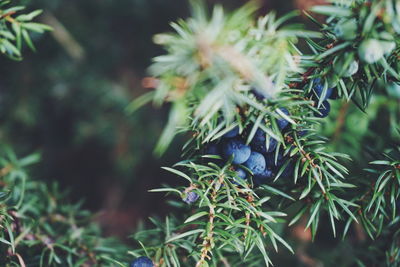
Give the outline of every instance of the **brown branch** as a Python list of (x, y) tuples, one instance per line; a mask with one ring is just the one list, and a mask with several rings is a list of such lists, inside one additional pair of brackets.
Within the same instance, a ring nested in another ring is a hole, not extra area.
[(9, 164), (7, 165), (1, 169), (0, 170), (0, 177), (3, 177), (10, 173), (12, 170), (12, 166), (13, 165)]
[(333, 139), (333, 142), (336, 142), (339, 138), (342, 132), (343, 127), (345, 123), (346, 116), (349, 106), (349, 102), (345, 102), (341, 107), (339, 113), (339, 117), (338, 115), (336, 127)]
[(11, 16), (17, 12), (15, 11), (12, 11), (8, 12), (0, 16), (0, 19), (6, 18)]
[(214, 226), (215, 210), (215, 206), (217, 194), (219, 187), (223, 184), (224, 180), (224, 175), (220, 175), (218, 181), (218, 182), (213, 185), (213, 190), (211, 195), (211, 199), (212, 203), (209, 206), (209, 218), (208, 225), (209, 223), (208, 235), (204, 236), (202, 245), (201, 254), (200, 260), (197, 262), (196, 267), (200, 267), (205, 261), (206, 263), (206, 259), (210, 259), (210, 256), (208, 255), (211, 250), (213, 246), (213, 241), (214, 231), (213, 233)]
[(78, 61), (82, 60), (85, 56), (85, 51), (83, 48), (72, 35), (56, 17), (51, 13), (47, 11), (43, 14), (42, 19), (43, 23), (50, 25), (54, 29), (51, 33), (56, 41), (65, 49), (69, 56), (73, 58), (74, 60)]

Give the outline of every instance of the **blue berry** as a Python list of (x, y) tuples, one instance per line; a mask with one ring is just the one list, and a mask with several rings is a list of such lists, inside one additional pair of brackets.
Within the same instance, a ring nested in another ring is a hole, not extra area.
[(274, 151), (277, 145), (277, 141), (274, 138), (270, 137), (269, 140), (269, 146), (267, 150), (266, 141), (266, 134), (263, 130), (259, 128), (256, 132), (251, 142), (251, 146), (253, 150), (264, 154), (264, 153), (268, 153)]
[(237, 167), (235, 168), (236, 176), (244, 180), (245, 179), (246, 179), (247, 174), (245, 170), (239, 167)]
[(231, 138), (236, 137), (239, 133), (239, 127), (237, 126), (223, 136), (225, 138)]
[(154, 267), (154, 265), (152, 261), (147, 257), (143, 256), (134, 260), (130, 265), (130, 267)]
[(304, 136), (309, 132), (306, 130), (298, 130), (297, 133), (298, 136), (300, 137)]
[(266, 183), (272, 178), (273, 178), (273, 172), (271, 170), (267, 169), (266, 169), (260, 174), (255, 176), (254, 179), (254, 183), (257, 185), (265, 184)]
[(208, 155), (220, 155), (220, 148), (218, 144), (214, 143), (210, 143), (206, 148), (205, 150), (205, 154)]
[(261, 89), (253, 88), (251, 91), (251, 93), (255, 96), (257, 100), (263, 100), (268, 97), (268, 95), (265, 91)]
[[(267, 88), (262, 88), (252, 87), (250, 91), (256, 98), (257, 100), (261, 101), (271, 96), (266, 89)], [(271, 83), (270, 86), (275, 86), (275, 82), (272, 81), (272, 85)], [(270, 83), (271, 81), (267, 82)], [(269, 87), (268, 85), (267, 87)]]
[(339, 99), (339, 94), (338, 90), (334, 90), (329, 98), (330, 99), (334, 99), (332, 100)]
[(242, 168), (235, 166), (233, 170), (235, 177), (234, 175), (232, 183), (238, 185), (239, 185), (238, 178), (242, 180), (245, 180), (247, 178), (247, 174), (246, 171)]
[(191, 204), (197, 201), (199, 197), (200, 196), (196, 193), (191, 191), (192, 192), (188, 192), (183, 200), (185, 202), (188, 204)]
[[(289, 123), (290, 122), (283, 118), (281, 118), (277, 120), (277, 123), (280, 130), (281, 128), (281, 130), (287, 127)], [(284, 114), (289, 116), (290, 115), (289, 111), (285, 108), (279, 108)]]
[[(323, 83), (322, 83), (320, 78), (317, 78), (313, 80), (313, 90), (315, 94), (318, 98), (319, 99), (321, 98), (324, 88), (324, 87)], [(324, 100), (328, 99), (332, 94), (333, 92), (333, 88), (327, 88), (327, 90), (326, 94), (324, 98)]]
[(318, 108), (319, 113), (315, 113), (315, 116), (321, 118), (327, 117), (329, 113), (331, 108), (329, 103), (328, 101), (324, 101), (319, 109)]
[(266, 167), (266, 163), (265, 159), (263, 155), (257, 152), (251, 152), (251, 154), (247, 161), (244, 164), (245, 166), (251, 170), (254, 175), (259, 175), (263, 173)]
[(228, 160), (232, 155), (233, 157), (233, 161), (231, 161), (235, 164), (241, 164), (245, 162), (250, 156), (251, 150), (249, 146), (245, 145), (245, 144), (242, 140), (238, 138), (233, 138), (235, 139), (230, 139), (226, 141), (223, 145), (222, 152), (224, 158)]

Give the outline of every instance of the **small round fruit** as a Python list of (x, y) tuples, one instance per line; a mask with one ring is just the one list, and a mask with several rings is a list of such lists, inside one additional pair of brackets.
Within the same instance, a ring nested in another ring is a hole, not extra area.
[(192, 192), (188, 192), (184, 198), (183, 201), (187, 203), (187, 204), (191, 204), (197, 201), (199, 197), (199, 196), (196, 192), (190, 191)]
[(301, 137), (306, 136), (304, 135), (308, 134), (308, 130), (298, 130), (297, 133), (298, 136)]
[(205, 155), (220, 155), (220, 148), (218, 144), (214, 143), (210, 143), (206, 148), (204, 152), (205, 152)]
[(315, 113), (315, 116), (320, 118), (324, 118), (328, 116), (329, 113), (331, 108), (329, 103), (328, 101), (324, 101), (319, 109), (318, 108), (319, 113)]
[(130, 265), (130, 267), (154, 267), (154, 265), (152, 261), (147, 257), (143, 256), (134, 260)]
[(227, 138), (231, 138), (236, 137), (239, 133), (239, 127), (237, 126), (231, 130), (222, 137)]
[(388, 55), (395, 49), (396, 45), (396, 44), (393, 37), (394, 36), (387, 32), (383, 32), (381, 33), (380, 34), (380, 39), (381, 37), (380, 43), (385, 55)]
[(256, 99), (261, 101), (268, 97), (268, 93), (264, 90), (262, 89), (254, 88), (250, 91), (256, 98)]
[(257, 152), (251, 152), (251, 154), (249, 158), (244, 164), (245, 166), (251, 170), (254, 175), (259, 175), (263, 173), (266, 167), (266, 164), (265, 159), (263, 155)]
[(396, 43), (393, 41), (381, 41), (380, 43), (385, 55), (389, 55), (395, 48), (396, 47)]
[[(289, 123), (290, 122), (283, 118), (281, 118), (277, 120), (277, 123), (280, 130), (281, 128), (281, 130), (287, 127)], [(284, 113), (284, 114), (289, 116), (290, 115), (289, 111), (285, 108), (279, 108), (282, 113)]]
[(239, 178), (244, 179), (242, 180), (246, 179), (247, 175), (246, 171), (243, 169), (239, 167), (236, 167), (235, 170), (236, 176)]
[[(318, 98), (319, 99), (321, 98), (324, 91), (324, 85), (321, 80), (320, 78), (317, 78), (313, 80), (313, 90), (315, 94)], [(333, 88), (329, 88), (328, 86), (324, 99), (324, 100), (328, 99), (332, 94), (333, 90)]]
[(266, 85), (265, 87), (252, 87), (250, 91), (255, 97), (257, 100), (261, 101), (267, 98), (271, 97), (271, 93), (269, 91), (268, 93), (268, 88), (274, 87), (275, 83), (269, 80)]
[(367, 39), (362, 42), (358, 50), (358, 53), (361, 59), (365, 62), (371, 64), (376, 62), (380, 60), (383, 56), (385, 51), (384, 50), (379, 40), (373, 39)]
[(266, 168), (261, 174), (255, 176), (254, 179), (254, 183), (257, 185), (265, 184), (273, 178), (273, 172), (270, 170)]
[(356, 60), (352, 60), (347, 66), (345, 66), (346, 62), (346, 55), (338, 59), (334, 64), (334, 69), (337, 74), (342, 77), (350, 77), (357, 73), (359, 68), (359, 65), (357, 61)]
[(268, 153), (273, 151), (276, 149), (278, 141), (271, 137), (269, 137), (269, 143), (267, 148), (266, 141), (266, 134), (263, 130), (259, 128), (256, 132), (251, 142), (251, 146), (253, 150), (258, 152), (261, 153)]
[(348, 40), (352, 40), (356, 38), (357, 36), (357, 20), (355, 19), (345, 19), (347, 20), (342, 20), (337, 23), (333, 30), (336, 36), (341, 39)]
[(246, 145), (245, 144), (241, 139), (237, 138), (233, 138), (226, 141), (223, 145), (222, 151), (223, 157), (227, 160), (231, 157), (233, 156), (233, 161), (231, 161), (235, 164), (241, 164), (243, 163), (250, 157), (251, 151), (250, 147)]
[(233, 170), (234, 174), (232, 183), (238, 185), (240, 184), (239, 180), (246, 180), (247, 176), (247, 175), (246, 171), (242, 168), (235, 166)]
[(358, 62), (354, 60), (354, 61), (351, 62), (346, 71), (344, 75), (342, 76), (346, 77), (350, 77), (357, 73), (359, 68), (359, 66)]

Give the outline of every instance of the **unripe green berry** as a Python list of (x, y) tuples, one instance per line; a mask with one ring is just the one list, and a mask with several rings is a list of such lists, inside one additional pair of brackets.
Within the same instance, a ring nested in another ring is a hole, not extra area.
[(381, 41), (381, 45), (385, 55), (387, 55), (391, 53), (395, 48), (396, 45), (395, 42), (391, 41)]
[(400, 84), (392, 82), (390, 83), (386, 86), (386, 87), (388, 94), (392, 97), (396, 97), (394, 98), (400, 99)]
[(383, 32), (379, 35), (382, 40), (380, 40), (381, 46), (383, 50), (385, 55), (387, 55), (391, 53), (395, 48), (396, 46), (396, 42), (395, 44), (394, 39), (392, 35), (387, 32)]
[(384, 50), (381, 45), (381, 41), (374, 39), (367, 39), (362, 42), (358, 50), (359, 56), (363, 61), (370, 64), (374, 63), (378, 61), (382, 58), (384, 54)]
[(343, 20), (338, 22), (334, 28), (334, 30), (333, 30), (336, 36), (341, 39), (348, 40), (352, 40), (356, 38), (357, 34), (357, 23), (356, 19), (352, 19), (348, 20)]
[[(334, 63), (334, 69), (337, 74), (341, 77), (350, 77), (357, 73), (359, 66), (358, 62), (356, 60), (352, 60), (349, 64), (347, 61), (347, 57), (348, 56), (344, 55)], [(347, 66), (346, 64), (347, 62)]]
[(344, 76), (345, 77), (350, 77), (356, 73), (357, 73), (358, 69), (359, 69), (359, 65), (357, 61), (356, 62), (355, 60), (351, 62), (347, 69), (347, 71)]

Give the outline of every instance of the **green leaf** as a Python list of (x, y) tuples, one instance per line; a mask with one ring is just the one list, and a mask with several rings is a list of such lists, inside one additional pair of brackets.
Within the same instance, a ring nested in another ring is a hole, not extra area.
[(277, 189), (264, 184), (264, 185), (260, 186), (267, 191), (268, 191), (274, 194), (279, 195), (285, 198), (289, 199), (293, 201), (295, 201), (295, 199), (287, 194)]
[(184, 223), (189, 223), (198, 219), (204, 216), (207, 216), (208, 214), (208, 212), (202, 211), (203, 212), (199, 212), (193, 215), (186, 219)]
[(126, 107), (126, 111), (129, 113), (133, 113), (139, 109), (143, 106), (151, 102), (155, 95), (155, 91), (151, 91), (142, 95), (134, 100)]
[(313, 6), (310, 10), (313, 12), (325, 15), (331, 16), (344, 17), (348, 17), (352, 15), (352, 13), (351, 9), (345, 7), (341, 7), (332, 5), (316, 5), (318, 6)]
[(197, 234), (205, 232), (204, 229), (195, 229), (197, 230), (192, 230), (184, 233), (173, 236), (169, 239), (164, 242), (166, 243), (170, 243), (177, 240), (181, 239), (185, 237)]
[(166, 167), (162, 167), (162, 169), (164, 169), (175, 174), (184, 178), (190, 182), (191, 183), (192, 183), (192, 179), (186, 174), (178, 170), (172, 168)]
[(181, 191), (178, 190), (173, 188), (161, 188), (157, 189), (152, 189), (147, 191), (150, 192), (174, 192), (180, 195), (181, 195)]

